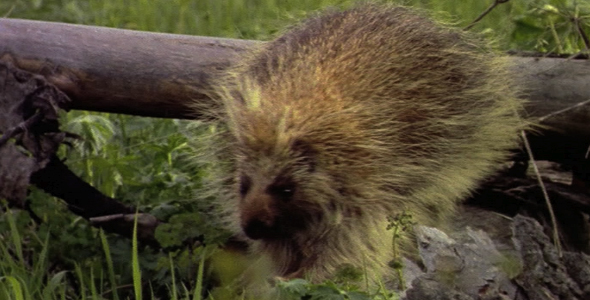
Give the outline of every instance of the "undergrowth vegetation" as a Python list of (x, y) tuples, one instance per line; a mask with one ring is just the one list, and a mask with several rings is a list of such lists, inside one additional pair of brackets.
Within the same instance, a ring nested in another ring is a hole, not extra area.
[[(83, 137), (72, 147), (63, 147), (59, 154), (79, 176), (104, 193), (168, 222), (158, 228), (157, 237), (164, 250), (155, 250), (138, 246), (136, 242), (114, 235), (107, 235), (93, 227), (85, 220), (71, 213), (62, 202), (32, 187), (29, 198), (30, 211), (11, 208), (3, 202), (0, 217), (0, 299), (231, 299), (235, 296), (219, 286), (224, 276), (235, 277), (233, 267), (219, 263), (227, 253), (218, 250), (230, 235), (218, 227), (206, 204), (194, 202), (193, 192), (199, 188), (203, 172), (190, 163), (191, 152), (185, 131), (187, 121), (158, 119), (120, 115), (74, 111), (61, 116), (62, 130), (75, 133)], [(343, 0), (63, 0), (5, 0), (0, 2), (0, 16), (113, 27), (149, 31), (263, 40), (273, 37), (284, 28), (316, 10), (330, 6), (347, 7), (355, 1)], [(589, 50), (583, 39), (590, 34), (590, 3), (567, 0), (514, 0), (499, 5), (470, 30), (492, 38), (504, 50), (512, 49), (573, 54)], [(397, 299), (394, 293), (381, 289), (371, 296), (358, 291), (359, 274), (345, 273), (337, 281), (314, 286), (300, 279), (276, 284), (282, 298), (292, 299)], [(426, 8), (459, 27), (466, 27), (495, 1), (449, 0), (407, 0), (403, 4)], [(209, 258), (223, 270), (215, 276), (205, 265)]]

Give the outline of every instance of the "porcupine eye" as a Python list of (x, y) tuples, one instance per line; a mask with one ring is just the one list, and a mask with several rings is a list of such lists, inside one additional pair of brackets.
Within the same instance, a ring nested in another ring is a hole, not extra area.
[(251, 180), (248, 176), (244, 175), (241, 175), (240, 178), (239, 192), (242, 197), (245, 197), (249, 190), (251, 185)]
[(295, 190), (295, 184), (290, 181), (285, 181), (287, 182), (276, 182), (272, 184), (268, 187), (267, 192), (277, 199), (281, 200), (286, 202), (291, 200), (294, 194)]

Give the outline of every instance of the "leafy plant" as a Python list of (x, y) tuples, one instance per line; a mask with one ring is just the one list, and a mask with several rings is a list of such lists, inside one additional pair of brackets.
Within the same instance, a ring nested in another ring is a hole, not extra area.
[(414, 224), (416, 223), (412, 221), (412, 215), (404, 211), (401, 213), (388, 218), (388, 223), (387, 230), (392, 230), (392, 244), (393, 254), (392, 252), (393, 259), (390, 263), (390, 267), (394, 269), (397, 275), (398, 279), (398, 285), (401, 289), (405, 289), (406, 285), (402, 272), (403, 268), (403, 258), (399, 249), (401, 241)]

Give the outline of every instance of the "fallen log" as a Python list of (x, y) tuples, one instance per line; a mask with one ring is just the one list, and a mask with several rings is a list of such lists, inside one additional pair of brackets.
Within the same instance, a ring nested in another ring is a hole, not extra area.
[[(192, 112), (185, 105), (192, 101), (213, 101), (205, 95), (212, 83), (210, 78), (216, 71), (221, 70), (234, 60), (239, 59), (242, 52), (258, 42), (254, 41), (144, 32), (111, 28), (36, 21), (0, 18), (0, 60), (10, 60), (21, 69), (42, 75), (73, 99), (72, 108), (76, 109), (168, 118), (199, 118), (198, 112)], [(590, 99), (590, 61), (574, 59), (527, 57), (511, 57), (513, 67), (526, 91), (525, 95), (530, 101), (527, 110), (530, 116), (541, 117), (567, 108)], [(579, 134), (590, 137), (590, 130), (584, 126), (590, 119), (590, 113), (584, 105), (584, 109), (576, 110), (575, 115), (560, 114), (547, 119), (557, 128), (575, 130)]]
[(214, 72), (224, 68), (234, 56), (256, 42), (227, 39), (155, 33), (58, 23), (0, 18), (0, 61), (10, 61), (20, 69), (45, 76), (47, 80), (66, 93), (73, 101), (71, 108), (74, 109), (168, 118), (199, 118), (199, 114), (187, 108), (186, 104), (192, 101), (211, 101), (205, 94), (211, 84), (210, 79)]

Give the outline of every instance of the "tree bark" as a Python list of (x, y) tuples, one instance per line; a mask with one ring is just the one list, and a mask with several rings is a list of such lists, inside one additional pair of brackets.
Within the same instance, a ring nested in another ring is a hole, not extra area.
[[(0, 19), (0, 60), (12, 60), (18, 68), (46, 76), (49, 80), (74, 100), (73, 108), (77, 109), (169, 118), (199, 118), (199, 112), (191, 112), (187, 105), (192, 101), (212, 101), (205, 96), (212, 83), (211, 78), (215, 72), (224, 68), (233, 60), (239, 59), (243, 51), (259, 42), (254, 41), (145, 32), (99, 27), (14, 19)], [(590, 61), (573, 59), (526, 57), (511, 57), (513, 67), (527, 92), (525, 96), (530, 100), (527, 111), (532, 117), (540, 117), (590, 99)], [(553, 116), (556, 123), (587, 133), (586, 125), (590, 119), (590, 113), (587, 109), (576, 114), (577, 118), (564, 120)]]
[(17, 67), (27, 71), (43, 75), (73, 100), (72, 108), (75, 109), (169, 118), (200, 118), (200, 113), (187, 107), (192, 101), (210, 101), (205, 94), (211, 84), (210, 79), (216, 71), (224, 68), (232, 58), (256, 42), (227, 39), (143, 32), (99, 27), (47, 22), (0, 18), (0, 60), (12, 61)]

